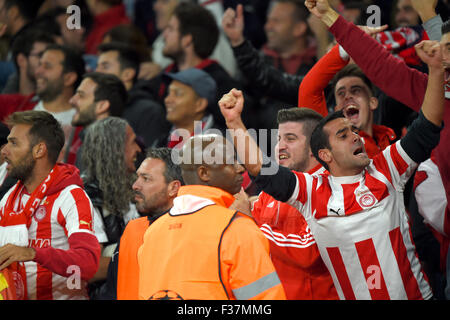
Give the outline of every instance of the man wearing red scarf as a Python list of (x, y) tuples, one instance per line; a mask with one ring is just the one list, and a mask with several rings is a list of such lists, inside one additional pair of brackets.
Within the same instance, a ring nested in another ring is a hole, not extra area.
[(17, 298), (40, 299), (87, 299), (86, 283), (97, 271), (100, 253), (100, 246), (93, 232), (92, 205), (83, 188), (77, 167), (55, 162), (64, 144), (64, 134), (60, 125), (52, 115), (43, 111), (26, 111), (13, 113), (8, 120), (8, 124), (11, 128), (7, 144), (1, 151), (7, 163), (8, 174), (19, 181), (8, 191), (0, 202), (0, 271), (6, 268), (17, 267), (16, 262), (23, 263), (26, 273), (26, 285), (23, 289), (20, 284), (15, 283)]

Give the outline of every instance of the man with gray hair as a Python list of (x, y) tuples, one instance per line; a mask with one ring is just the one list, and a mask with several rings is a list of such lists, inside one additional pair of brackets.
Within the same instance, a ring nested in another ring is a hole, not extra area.
[(103, 224), (107, 238), (100, 241), (103, 246), (99, 269), (93, 280), (98, 282), (91, 285), (90, 296), (94, 299), (98, 293), (95, 288), (101, 286), (106, 278), (108, 265), (117, 243), (126, 225), (130, 220), (139, 217), (135, 206), (132, 202), (133, 198), (131, 187), (134, 180), (133, 175), (136, 169), (135, 164), (137, 156), (141, 149), (136, 142), (136, 136), (130, 125), (123, 119), (116, 117), (109, 117), (96, 121), (88, 127), (84, 138), (82, 156), (83, 169), (82, 177), (85, 188), (94, 206), (94, 210), (100, 219), (97, 223)]

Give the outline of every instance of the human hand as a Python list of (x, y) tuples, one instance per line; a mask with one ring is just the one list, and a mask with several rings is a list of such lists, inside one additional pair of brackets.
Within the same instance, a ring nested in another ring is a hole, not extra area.
[(371, 27), (362, 25), (358, 25), (358, 27), (373, 38), (375, 38), (378, 33), (384, 31), (388, 28), (388, 25), (386, 23), (385, 25), (377, 27)]
[(425, 40), (414, 46), (417, 54), (422, 61), (427, 64), (429, 68), (439, 69), (443, 69), (443, 60), (441, 48), (440, 43), (436, 41), (429, 40)]
[(230, 209), (236, 210), (247, 215), (247, 216), (252, 217), (251, 210), (251, 203), (248, 196), (245, 192), (242, 186), (240, 192), (234, 195), (235, 200), (229, 208)]
[(229, 39), (232, 47), (238, 46), (243, 43), (245, 39), (243, 35), (244, 27), (244, 19), (243, 8), (242, 4), (237, 4), (236, 11), (229, 7), (224, 13), (222, 20), (222, 28)]
[(306, 0), (305, 2), (305, 6), (307, 7), (310, 12), (320, 19), (322, 19), (323, 15), (327, 13), (327, 11), (331, 8), (329, 4), (328, 0)]
[(139, 70), (138, 79), (149, 80), (153, 78), (161, 72), (161, 66), (153, 62), (142, 62), (140, 65)]
[(14, 262), (25, 261), (30, 261), (34, 259), (36, 254), (35, 250), (32, 248), (18, 246), (11, 244), (7, 244), (0, 248), (0, 270), (4, 269)]
[(305, 5), (311, 13), (321, 20), (327, 27), (331, 27), (334, 23), (339, 17), (339, 15), (330, 5), (328, 1), (329, 0), (306, 0)]
[(242, 91), (233, 88), (230, 92), (226, 94), (220, 99), (218, 103), (222, 114), (223, 115), (228, 126), (232, 128), (232, 124), (239, 123), (241, 122), (241, 114), (243, 109), (244, 103), (244, 97)]
[(425, 22), (436, 15), (436, 11), (435, 11), (437, 4), (438, 0), (411, 0), (411, 4), (414, 9), (420, 16), (423, 22)]

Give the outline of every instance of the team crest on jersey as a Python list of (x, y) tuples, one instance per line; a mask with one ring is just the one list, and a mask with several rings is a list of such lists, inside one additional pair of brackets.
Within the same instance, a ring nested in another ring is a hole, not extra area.
[(368, 193), (362, 195), (358, 200), (359, 205), (364, 208), (366, 208), (370, 207), (374, 205), (376, 201), (376, 199), (372, 194)]
[(46, 208), (43, 206), (39, 206), (41, 207), (38, 207), (34, 216), (35, 218), (38, 222), (44, 219), (47, 213)]

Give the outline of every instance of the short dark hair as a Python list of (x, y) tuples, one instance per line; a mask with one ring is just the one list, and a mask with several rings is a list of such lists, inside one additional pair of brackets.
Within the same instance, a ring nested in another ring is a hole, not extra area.
[(141, 58), (138, 52), (132, 47), (128, 45), (122, 43), (116, 42), (108, 42), (110, 43), (101, 44), (98, 48), (99, 54), (111, 51), (118, 51), (118, 59), (120, 66), (121, 71), (127, 68), (132, 68), (135, 72), (135, 76), (133, 82), (137, 81), (137, 77), (138, 77)]
[(308, 10), (305, 6), (303, 0), (276, 0), (275, 3), (290, 3), (294, 5), (295, 9), (293, 13), (293, 17), (296, 22), (302, 21), (307, 22), (307, 19), (309, 15), (310, 14)]
[(310, 141), (311, 150), (313, 154), (316, 159), (325, 169), (329, 170), (328, 166), (325, 162), (321, 160), (318, 154), (319, 150), (327, 148), (327, 149), (331, 149), (329, 141), (329, 135), (323, 130), (325, 125), (331, 121), (340, 118), (345, 118), (343, 111), (341, 110), (329, 114), (320, 121), (315, 128), (312, 133)]
[(22, 53), (24, 56), (29, 57), (35, 43), (40, 42), (48, 44), (54, 44), (55, 42), (52, 36), (40, 30), (32, 29), (28, 29), (23, 32), (16, 37), (13, 42), (11, 48), (12, 55), (15, 63), (17, 64), (17, 56)]
[(445, 21), (442, 25), (441, 31), (442, 29), (442, 35), (446, 34), (450, 32), (450, 19), (446, 21)]
[(29, 132), (30, 144), (33, 146), (42, 141), (46, 144), (48, 152), (48, 158), (51, 163), (55, 164), (64, 145), (65, 141), (64, 133), (60, 124), (50, 113), (43, 111), (27, 110), (29, 111), (17, 112), (13, 113), (8, 117), (6, 122), (9, 127), (21, 124), (31, 125)]
[(219, 38), (219, 29), (216, 20), (210, 11), (198, 4), (187, 2), (183, 2), (178, 4), (174, 10), (173, 15), (179, 20), (179, 31), (182, 36), (191, 34), (195, 53), (201, 58), (204, 59), (208, 57), (213, 53)]
[(180, 166), (174, 163), (171, 156), (172, 149), (165, 147), (159, 148), (150, 148), (146, 150), (146, 158), (159, 159), (165, 163), (165, 168), (164, 175), (166, 183), (169, 183), (175, 180), (180, 181), (182, 185), (184, 185), (184, 181), (182, 177), (181, 170)]
[(40, 7), (44, 1), (45, 0), (32, 0), (34, 1), (26, 0), (5, 0), (4, 2), (4, 6), (6, 9), (10, 9), (10, 8), (15, 6), (19, 9), (20, 14), (27, 22), (31, 21), (35, 18)]
[(125, 108), (127, 102), (128, 94), (126, 89), (124, 85), (120, 79), (116, 76), (111, 74), (107, 74), (98, 72), (92, 72), (84, 75), (83, 79), (89, 78), (97, 84), (97, 86), (94, 92), (94, 100), (95, 102), (103, 100), (107, 100), (110, 104), (109, 109), (109, 116), (121, 117)]
[(375, 87), (369, 79), (359, 67), (355, 64), (349, 64), (338, 72), (334, 77), (332, 81), (333, 92), (335, 92), (337, 82), (343, 78), (350, 77), (357, 77), (361, 79), (367, 86), (369, 88), (371, 96), (372, 95), (374, 95), (375, 91)]
[(76, 72), (77, 78), (73, 86), (75, 90), (82, 81), (82, 77), (85, 72), (85, 63), (83, 58), (81, 54), (76, 52), (68, 47), (63, 45), (55, 44), (50, 44), (44, 52), (51, 50), (61, 51), (64, 55), (64, 59), (62, 63), (63, 67), (63, 73)]
[(297, 122), (303, 124), (303, 134), (309, 141), (312, 133), (314, 129), (317, 125), (323, 118), (319, 113), (309, 108), (304, 108), (294, 107), (292, 108), (284, 109), (280, 109), (277, 114), (277, 121), (278, 125), (283, 123), (290, 122)]
[(106, 37), (110, 37), (110, 42), (120, 43), (125, 44), (134, 48), (138, 53), (140, 57), (141, 62), (151, 60), (150, 52), (151, 50), (149, 46), (148, 40), (143, 31), (135, 25), (131, 24), (121, 24), (112, 28), (103, 35), (103, 41)]

